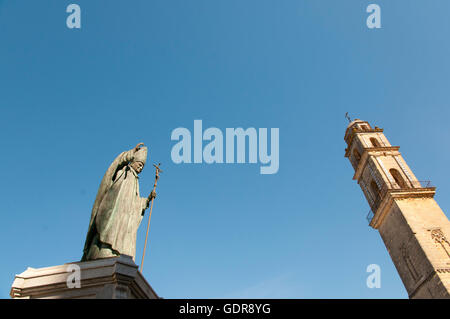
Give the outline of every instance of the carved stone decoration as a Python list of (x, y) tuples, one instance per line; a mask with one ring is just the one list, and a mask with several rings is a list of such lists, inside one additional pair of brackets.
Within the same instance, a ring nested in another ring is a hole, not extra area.
[(441, 246), (444, 250), (449, 258), (450, 256), (450, 243), (446, 238), (441, 229), (434, 229), (432, 230), (431, 231), (431, 237), (434, 242), (441, 245)]

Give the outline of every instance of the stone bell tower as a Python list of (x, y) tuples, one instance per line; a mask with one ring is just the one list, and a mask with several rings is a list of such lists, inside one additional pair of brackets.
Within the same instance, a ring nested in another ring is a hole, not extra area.
[(435, 189), (429, 182), (418, 181), (400, 154), (398, 146), (392, 146), (383, 133), (383, 129), (376, 127), (372, 128), (368, 122), (356, 119), (350, 123), (346, 130), (344, 138), (348, 146), (344, 155), (349, 159), (355, 171), (353, 178), (360, 186), (368, 202), (371, 209), (367, 217), (370, 226), (378, 230), (385, 245), (393, 261), (410, 298), (450, 298), (450, 222), (434, 199)]

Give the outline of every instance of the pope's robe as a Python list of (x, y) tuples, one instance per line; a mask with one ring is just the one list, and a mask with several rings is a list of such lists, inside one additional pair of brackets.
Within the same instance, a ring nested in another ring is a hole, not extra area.
[(91, 215), (91, 219), (84, 249), (82, 261), (124, 254), (131, 256), (134, 259), (136, 251), (136, 241), (137, 231), (150, 201), (146, 198), (140, 198), (138, 175), (130, 165), (133, 162), (134, 156), (133, 150), (119, 155), (111, 165), (102, 180), (94, 205)]

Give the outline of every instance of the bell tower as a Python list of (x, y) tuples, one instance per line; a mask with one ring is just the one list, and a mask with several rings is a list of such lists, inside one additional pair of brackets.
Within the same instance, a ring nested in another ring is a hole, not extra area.
[(450, 298), (450, 222), (434, 199), (435, 189), (428, 181), (419, 181), (405, 162), (399, 150), (399, 146), (392, 146), (383, 133), (383, 129), (376, 127), (372, 128), (368, 122), (356, 119), (348, 125), (344, 138), (347, 144), (345, 155), (350, 161), (355, 171), (353, 178), (358, 182), (371, 209), (367, 217), (370, 226), (378, 230), (385, 245), (393, 261), (410, 298)]

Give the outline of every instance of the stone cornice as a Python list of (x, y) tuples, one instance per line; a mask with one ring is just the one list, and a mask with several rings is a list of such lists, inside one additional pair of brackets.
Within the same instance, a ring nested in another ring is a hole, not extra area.
[(375, 229), (378, 229), (383, 222), (387, 215), (391, 210), (392, 205), (394, 200), (398, 200), (414, 198), (433, 198), (435, 194), (435, 187), (425, 187), (427, 188), (395, 189), (389, 189), (383, 199), (376, 212), (373, 212), (374, 216), (371, 221), (369, 225)]
[[(120, 257), (114, 257), (82, 262), (69, 263), (56, 266), (37, 269), (29, 268), (21, 274), (17, 275), (11, 288), (10, 295), (13, 298), (93, 298), (127, 298), (158, 299), (159, 297), (140, 272), (137, 265), (133, 261), (131, 257), (122, 254)], [(71, 272), (68, 272), (68, 267), (72, 264), (80, 266), (80, 288), (69, 288), (67, 284), (67, 279)]]

